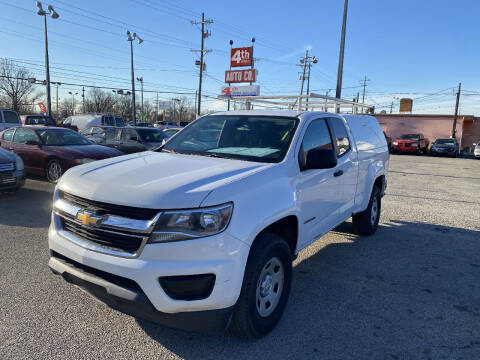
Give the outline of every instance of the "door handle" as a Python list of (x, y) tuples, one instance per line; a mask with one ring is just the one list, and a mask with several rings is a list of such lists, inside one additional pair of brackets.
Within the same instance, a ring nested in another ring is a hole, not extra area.
[(334, 177), (338, 177), (342, 175), (343, 175), (343, 170), (340, 170), (334, 173)]

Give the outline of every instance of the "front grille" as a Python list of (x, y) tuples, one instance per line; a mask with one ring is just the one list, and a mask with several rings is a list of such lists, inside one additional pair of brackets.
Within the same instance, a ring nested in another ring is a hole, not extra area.
[(5, 172), (9, 171), (10, 172), (14, 171), (15, 167), (14, 163), (1, 163), (0, 166), (0, 172)]
[(149, 220), (154, 218), (160, 210), (119, 205), (118, 205), (85, 199), (65, 192), (60, 190), (59, 193), (59, 197), (71, 204), (82, 208), (94, 211), (101, 215), (106, 214), (119, 216), (139, 220)]
[(140, 247), (144, 238), (144, 235), (116, 231), (114, 232), (103, 229), (89, 227), (81, 225), (70, 219), (61, 216), (61, 226), (67, 231), (74, 234), (83, 239), (101, 246), (134, 254)]

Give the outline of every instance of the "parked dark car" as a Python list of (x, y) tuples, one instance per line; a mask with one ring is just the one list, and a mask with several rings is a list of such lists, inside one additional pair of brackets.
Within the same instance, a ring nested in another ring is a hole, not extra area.
[(98, 144), (108, 146), (116, 149), (125, 153), (132, 153), (150, 150), (161, 145), (168, 137), (162, 130), (153, 128), (139, 127), (111, 128), (103, 128), (93, 127), (88, 138)]
[(23, 186), (25, 181), (25, 174), (24, 165), (22, 160), (19, 156), (0, 147), (0, 191), (7, 190), (16, 190)]
[(439, 138), (435, 140), (430, 149), (430, 154), (433, 156), (440, 156), (444, 155), (448, 156), (457, 157), (459, 152), (459, 144), (456, 139), (452, 138)]
[(65, 171), (74, 166), (98, 160), (123, 155), (120, 151), (103, 146), (96, 145), (85, 137), (78, 133), (70, 129), (54, 127), (36, 126), (31, 126), (27, 127), (17, 127), (5, 130), (0, 135), (0, 144), (3, 148), (11, 151), (19, 155), (23, 160), (27, 174), (32, 174), (46, 177), (50, 181), (55, 183)]
[(426, 154), (428, 150), (429, 141), (422, 134), (418, 133), (409, 133), (401, 135), (397, 140), (396, 138), (392, 143), (392, 153), (407, 153), (419, 155), (422, 154)]
[(178, 127), (175, 128), (171, 127), (173, 128), (168, 128), (161, 130), (168, 136), (166, 137), (170, 137), (174, 135), (178, 132), (184, 128)]
[(53, 126), (57, 126), (56, 121), (52, 117), (39, 115), (21, 115), (20, 117), (22, 125), (36, 125)]

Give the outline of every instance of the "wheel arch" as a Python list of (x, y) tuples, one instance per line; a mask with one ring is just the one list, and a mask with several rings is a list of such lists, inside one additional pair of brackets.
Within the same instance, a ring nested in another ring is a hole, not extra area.
[(296, 215), (289, 215), (278, 219), (262, 229), (255, 237), (250, 249), (251, 250), (258, 241), (261, 241), (262, 237), (260, 236), (264, 233), (272, 233), (280, 237), (285, 240), (290, 249), (292, 256), (295, 256), (298, 243), (299, 231), (299, 223), (298, 219)]

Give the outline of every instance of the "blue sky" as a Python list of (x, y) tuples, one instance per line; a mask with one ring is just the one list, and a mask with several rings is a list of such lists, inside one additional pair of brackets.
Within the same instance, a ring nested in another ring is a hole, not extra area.
[[(206, 48), (214, 50), (206, 56), (207, 71), (204, 83), (205, 94), (213, 96), (219, 93), (228, 63), (229, 39), (237, 46), (249, 46), (251, 35), (256, 37), (254, 58), (259, 58), (257, 66), (262, 95), (299, 92), (298, 60), (307, 47), (320, 61), (312, 67), (311, 88), (319, 93), (335, 87), (343, 0), (298, 2), (286, 1), (237, 1), (141, 0), (93, 1), (50, 0), (45, 3), (53, 5), (61, 17), (56, 20), (48, 18), (52, 80), (119, 88), (130, 87), (129, 46), (124, 33), (127, 28), (138, 33), (145, 41), (134, 48), (136, 75), (144, 77), (146, 90), (182, 92), (194, 92), (198, 85), (198, 71), (194, 64), (197, 55), (189, 50), (200, 47), (200, 31), (189, 20), (199, 20), (202, 11), (215, 22), (209, 27), (212, 36), (205, 40)], [(421, 112), (452, 113), (454, 108), (454, 89), (460, 81), (466, 91), (461, 103), (461, 112), (480, 115), (480, 74), (478, 67), (480, 48), (477, 43), (480, 32), (477, 23), (480, 3), (472, 0), (453, 1), (439, 0), (372, 0), (366, 1), (350, 0), (346, 39), (343, 98), (351, 99), (360, 90), (362, 76), (368, 77), (366, 102), (388, 110), (393, 97), (410, 96), (414, 98), (414, 111)], [(1, 56), (13, 59), (30, 68), (40, 80), (44, 77), (43, 26), (41, 18), (35, 14), (35, 2), (28, 0), (0, 0)], [(221, 104), (212, 98), (205, 100), (203, 108), (217, 108)], [(62, 85), (61, 97), (77, 87)], [(163, 100), (179, 95), (160, 94)], [(155, 95), (147, 93), (146, 98), (154, 99)]]

